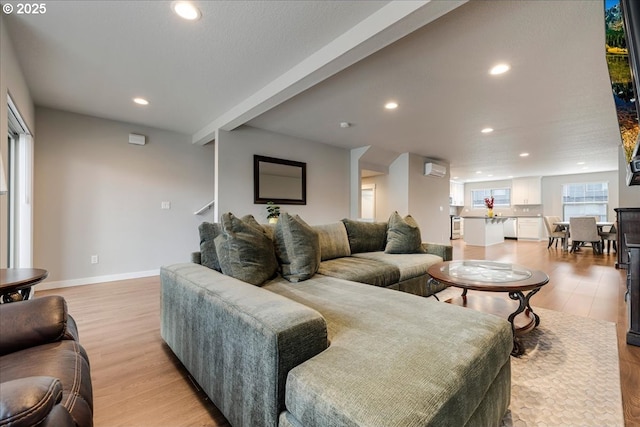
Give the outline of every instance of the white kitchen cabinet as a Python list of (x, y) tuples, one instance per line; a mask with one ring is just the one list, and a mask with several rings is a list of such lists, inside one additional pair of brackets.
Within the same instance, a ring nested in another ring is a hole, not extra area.
[(542, 235), (542, 218), (517, 218), (517, 236), (518, 240), (540, 240)]
[(464, 184), (453, 181), (450, 181), (450, 206), (464, 206)]
[(541, 179), (540, 177), (529, 177), (527, 178), (514, 178), (512, 181), (512, 190), (511, 195), (512, 201), (512, 205), (538, 205), (542, 204)]

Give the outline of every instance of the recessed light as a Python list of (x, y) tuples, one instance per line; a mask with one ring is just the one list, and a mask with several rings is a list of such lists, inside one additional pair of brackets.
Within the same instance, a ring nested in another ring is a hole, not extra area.
[(492, 75), (499, 75), (504, 73), (510, 70), (510, 65), (509, 65), (505, 63), (501, 63), (503, 64), (498, 64), (491, 68), (489, 72)]
[(577, 162), (577, 165), (583, 165), (586, 163), (582, 161), (581, 162)]
[(483, 133), (485, 134), (493, 132), (495, 130), (492, 128), (488, 127), (483, 129), (482, 128), (481, 133)]
[(184, 19), (193, 21), (199, 19), (201, 16), (201, 11), (190, 2), (186, 1), (174, 1), (171, 6), (174, 12), (178, 15)]
[(526, 157), (529, 156), (529, 153), (523, 152), (525, 153), (522, 153), (518, 156), (522, 157)]
[(341, 128), (348, 128), (352, 125), (348, 122), (341, 122), (340, 125)]
[(397, 108), (398, 106), (399, 105), (395, 102), (391, 101), (389, 102), (387, 102), (384, 107), (387, 109), (392, 110)]
[(149, 103), (149, 101), (145, 99), (140, 97), (137, 97), (132, 100), (137, 104), (142, 105), (148, 105)]
[(480, 174), (483, 172), (481, 171), (476, 171), (476, 174)]

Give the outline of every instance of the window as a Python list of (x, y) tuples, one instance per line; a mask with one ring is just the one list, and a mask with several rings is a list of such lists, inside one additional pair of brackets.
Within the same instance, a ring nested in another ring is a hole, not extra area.
[(563, 186), (562, 200), (563, 204), (563, 219), (568, 221), (570, 217), (585, 216), (593, 216), (598, 218), (598, 221), (606, 221), (608, 208), (608, 182), (601, 182), (597, 183), (587, 183), (565, 184)]
[(494, 197), (494, 208), (501, 207), (510, 207), (511, 203), (510, 195), (512, 190), (509, 188), (496, 188), (494, 189), (485, 189), (473, 190), (471, 191), (472, 203), (472, 208), (484, 208), (485, 206), (484, 199), (487, 198)]

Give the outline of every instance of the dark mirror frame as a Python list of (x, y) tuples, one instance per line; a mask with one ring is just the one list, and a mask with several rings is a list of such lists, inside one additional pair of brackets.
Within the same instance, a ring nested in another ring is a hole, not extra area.
[[(271, 201), (276, 204), (289, 205), (306, 205), (306, 163), (257, 155), (254, 155), (254, 204), (265, 204)], [(301, 168), (301, 195), (302, 195), (301, 199), (271, 198), (264, 198), (260, 197), (260, 162), (279, 164)]]

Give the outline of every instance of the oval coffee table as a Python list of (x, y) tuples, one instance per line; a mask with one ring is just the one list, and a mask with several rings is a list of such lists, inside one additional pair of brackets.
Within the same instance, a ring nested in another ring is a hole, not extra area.
[(31, 287), (39, 283), (48, 276), (48, 270), (32, 268), (11, 268), (7, 269), (0, 269), (0, 297), (4, 303), (19, 301), (29, 299), (31, 291)]
[[(434, 281), (451, 286), (463, 289), (462, 295), (446, 301), (450, 303), (497, 315), (502, 317), (507, 316), (512, 328), (514, 344), (511, 355), (518, 356), (524, 353), (524, 348), (518, 336), (530, 331), (539, 325), (540, 319), (530, 306), (530, 299), (549, 281), (549, 277), (543, 272), (538, 270), (532, 270), (516, 264), (479, 260), (463, 260), (461, 261), (448, 261), (436, 264), (430, 267), (427, 272)], [(519, 301), (519, 307), (511, 313), (512, 307), (503, 299), (480, 295), (468, 296), (467, 290), (472, 290), (488, 292), (507, 292), (510, 299)]]

